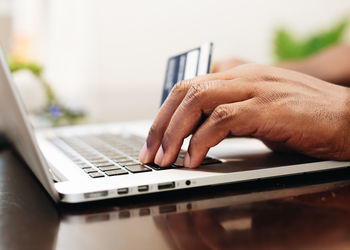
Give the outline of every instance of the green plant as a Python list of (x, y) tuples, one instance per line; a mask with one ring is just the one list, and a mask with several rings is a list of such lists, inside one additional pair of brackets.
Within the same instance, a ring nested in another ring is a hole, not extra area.
[(339, 43), (343, 38), (349, 22), (347, 17), (339, 22), (329, 29), (314, 34), (309, 37), (303, 38), (298, 38), (294, 36), (291, 32), (284, 28), (280, 28), (276, 31), (274, 41), (274, 49), (275, 57), (276, 61), (295, 60), (301, 59), (309, 56), (331, 45)]
[(39, 115), (43, 116), (48, 120), (55, 126), (65, 124), (71, 124), (75, 123), (81, 119), (85, 117), (85, 112), (78, 110), (73, 110), (60, 103), (55, 95), (53, 90), (48, 82), (44, 79), (42, 75), (43, 71), (43, 67), (37, 63), (31, 62), (25, 62), (14, 60), (13, 58), (9, 58), (8, 61), (9, 66), (12, 73), (21, 70), (28, 70), (34, 74), (39, 80), (46, 93), (47, 101), (45, 108), (41, 111)]

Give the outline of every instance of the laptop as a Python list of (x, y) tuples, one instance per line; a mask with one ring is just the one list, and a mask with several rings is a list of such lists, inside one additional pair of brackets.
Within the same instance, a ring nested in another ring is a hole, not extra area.
[[(79, 203), (106, 199), (117, 198), (205, 186), (215, 185), (312, 172), (345, 167), (349, 166), (349, 162), (323, 161), (296, 154), (278, 154), (271, 152), (261, 141), (250, 138), (234, 138), (225, 140), (211, 149), (199, 168), (195, 169), (183, 168), (183, 156), (189, 140), (185, 140), (183, 147), (175, 163), (168, 167), (160, 167), (154, 164), (141, 164), (138, 160), (138, 153), (145, 139), (152, 121), (141, 121), (107, 124), (87, 125), (42, 129), (34, 129), (31, 125), (20, 96), (14, 84), (2, 50), (0, 56), (0, 127), (45, 189), (55, 202), (70, 203)], [(212, 46), (204, 46), (200, 52), (203, 59), (202, 53), (207, 53), (206, 57), (210, 56)], [(209, 64), (210, 60), (204, 62)], [(205, 69), (209, 67), (200, 67)]]

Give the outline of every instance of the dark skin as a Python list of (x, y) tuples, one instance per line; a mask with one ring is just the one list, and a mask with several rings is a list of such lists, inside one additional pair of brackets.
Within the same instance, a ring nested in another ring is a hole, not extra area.
[[(303, 60), (295, 61), (288, 61), (277, 64), (275, 66), (307, 74), (323, 80), (329, 82), (341, 85), (348, 86), (350, 85), (350, 45), (342, 44), (341, 45), (335, 46), (325, 49), (319, 53), (308, 58)], [(249, 63), (243, 60), (234, 58), (229, 59), (225, 60), (214, 63), (212, 67), (212, 73), (222, 72), (233, 68), (239, 65)]]
[[(330, 79), (341, 79), (341, 85), (348, 80), (350, 69), (350, 56), (341, 60), (335, 58), (344, 56), (344, 50), (350, 53), (349, 46), (344, 46), (339, 52), (325, 51), (314, 57), (301, 62), (290, 62), (276, 67), (246, 63), (214, 65), (214, 73), (178, 83), (173, 90), (161, 108), (151, 128), (145, 144), (139, 156), (141, 162), (148, 163), (153, 161), (160, 166), (167, 166), (174, 162), (185, 138), (192, 134), (189, 147), (184, 162), (185, 166), (192, 168), (198, 167), (210, 148), (216, 145), (228, 136), (248, 136), (257, 138), (273, 149), (284, 149), (296, 151), (313, 157), (337, 160), (350, 160), (350, 95), (350, 89), (327, 81), (326, 76)], [(320, 71), (325, 81), (305, 73)], [(332, 64), (338, 62), (343, 64), (334, 66), (324, 63), (325, 69), (320, 68), (322, 60), (327, 60)], [(295, 71), (301, 64), (305, 64), (304, 73)], [(311, 61), (315, 64), (313, 69)], [(289, 68), (294, 70), (285, 69), (281, 67)], [(340, 48), (330, 48), (336, 50)]]

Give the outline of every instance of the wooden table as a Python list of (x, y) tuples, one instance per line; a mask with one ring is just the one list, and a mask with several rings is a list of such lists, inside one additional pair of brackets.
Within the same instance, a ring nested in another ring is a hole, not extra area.
[(350, 249), (350, 170), (346, 169), (322, 173), (261, 181), (167, 193), (85, 204), (76, 206), (55, 205), (22, 160), (9, 148), (0, 150), (0, 249), (32, 249), (39, 250), (62, 249), (66, 250), (113, 249), (252, 249)]

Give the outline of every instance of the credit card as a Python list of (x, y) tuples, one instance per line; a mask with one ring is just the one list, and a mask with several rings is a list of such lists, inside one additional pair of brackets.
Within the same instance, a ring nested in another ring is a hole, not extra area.
[(168, 59), (166, 74), (164, 84), (162, 97), (161, 104), (165, 101), (175, 84), (181, 81), (193, 78), (197, 76), (204, 75), (210, 73), (211, 57), (212, 57), (213, 43), (206, 43), (199, 47), (193, 49), (186, 52), (172, 57)]

